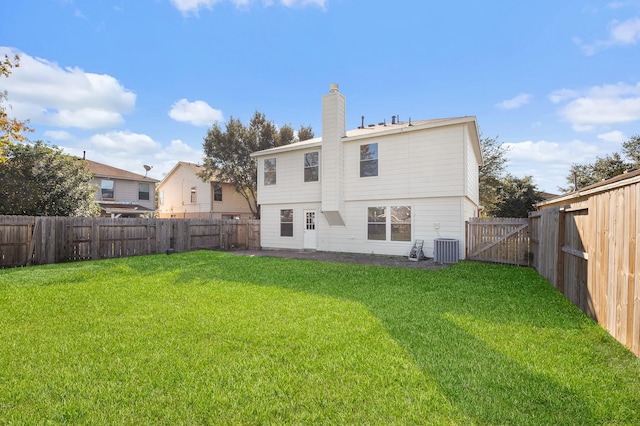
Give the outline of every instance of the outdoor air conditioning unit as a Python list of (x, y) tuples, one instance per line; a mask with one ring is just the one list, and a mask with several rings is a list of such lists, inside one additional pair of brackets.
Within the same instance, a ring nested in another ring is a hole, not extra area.
[(434, 262), (451, 264), (452, 263), (457, 263), (459, 259), (459, 241), (455, 239), (445, 238), (437, 238), (434, 242)]

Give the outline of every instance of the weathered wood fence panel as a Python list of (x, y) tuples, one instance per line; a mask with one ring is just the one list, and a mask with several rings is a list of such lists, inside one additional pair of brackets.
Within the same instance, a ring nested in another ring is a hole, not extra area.
[(530, 256), (528, 226), (530, 221), (525, 218), (470, 218), (467, 224), (467, 259), (471, 260), (506, 264), (529, 265)]
[(0, 267), (9, 267), (56, 263), (70, 261), (124, 257), (165, 252), (170, 249), (176, 252), (182, 252), (200, 249), (260, 249), (260, 221), (256, 220), (184, 219), (110, 218), (31, 217), (17, 216), (0, 216)]

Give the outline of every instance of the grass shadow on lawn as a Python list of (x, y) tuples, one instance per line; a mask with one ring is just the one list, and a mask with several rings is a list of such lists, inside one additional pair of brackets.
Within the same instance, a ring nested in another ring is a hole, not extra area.
[[(439, 271), (428, 271), (307, 261), (304, 268), (289, 268), (288, 260), (253, 257), (220, 269), (218, 274), (226, 280), (251, 280), (253, 284), (270, 285), (345, 299), (363, 304), (380, 320), (393, 338), (406, 348), (418, 366), (441, 387), (456, 408), (477, 423), (564, 424), (634, 423), (640, 414), (640, 362), (551, 286), (532, 269), (465, 262)], [(261, 271), (257, 276), (247, 276), (245, 271)]]
[[(530, 269), (463, 262), (443, 270), (431, 271), (234, 255), (205, 251), (0, 271), (0, 295), (2, 339), (28, 349), (26, 354), (0, 350), (0, 389), (15, 384), (13, 403), (34, 390), (20, 394), (20, 385), (35, 385), (53, 405), (36, 408), (59, 412), (59, 422), (84, 422), (89, 410), (104, 412), (103, 423), (132, 419), (168, 423), (246, 422), (253, 423), (340, 423), (629, 424), (640, 418), (640, 362)], [(43, 379), (56, 380), (50, 364), (60, 367), (72, 389), (62, 388)], [(33, 368), (17, 379), (6, 361)], [(83, 394), (79, 383), (101, 383), (97, 393)], [(54, 331), (39, 342), (17, 333), (37, 335), (49, 328)], [(7, 396), (0, 391), (0, 410), (10, 408)], [(36, 298), (43, 312), (30, 312)], [(53, 354), (49, 364), (37, 349)], [(60, 407), (62, 396), (73, 402)], [(71, 324), (56, 324), (62, 317)]]

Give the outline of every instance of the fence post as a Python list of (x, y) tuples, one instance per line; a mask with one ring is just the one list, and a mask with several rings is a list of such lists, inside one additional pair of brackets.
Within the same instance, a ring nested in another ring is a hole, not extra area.
[(557, 283), (556, 287), (560, 293), (565, 294), (564, 283), (564, 255), (563, 248), (565, 241), (565, 230), (566, 214), (564, 211), (560, 211), (558, 221), (558, 228), (557, 251)]

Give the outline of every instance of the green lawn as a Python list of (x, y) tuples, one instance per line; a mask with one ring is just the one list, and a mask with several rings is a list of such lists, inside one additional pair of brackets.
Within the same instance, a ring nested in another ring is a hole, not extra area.
[(640, 420), (640, 361), (559, 294), (532, 269), (464, 262), (436, 271), (316, 262), (201, 251), (197, 252), (0, 270), (0, 424), (399, 424), (638, 424)]

